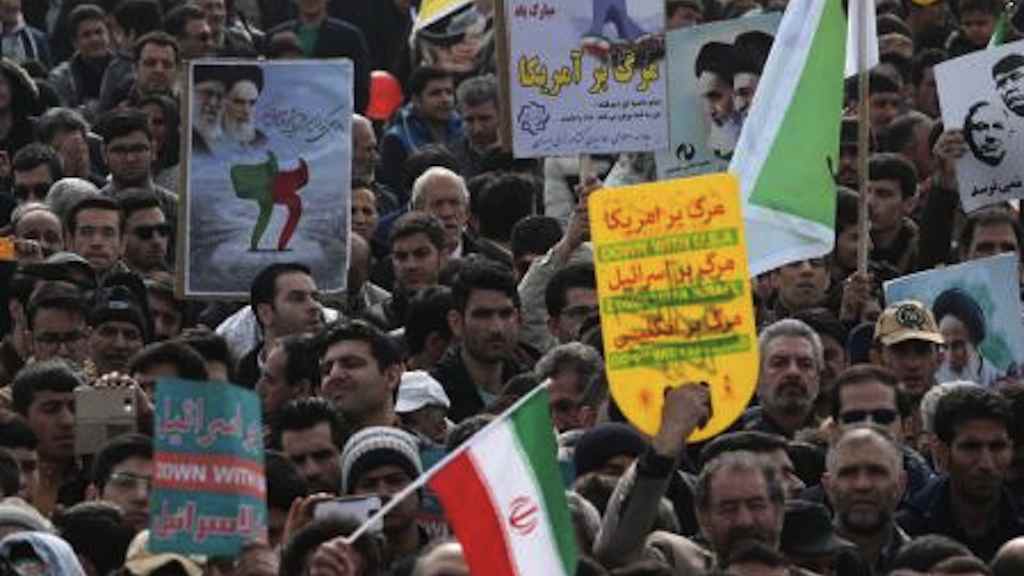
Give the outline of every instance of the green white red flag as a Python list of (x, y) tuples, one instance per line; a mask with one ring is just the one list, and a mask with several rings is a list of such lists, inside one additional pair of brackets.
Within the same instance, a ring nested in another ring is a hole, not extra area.
[(573, 576), (576, 570), (577, 556), (574, 532), (557, 461), (557, 448), (548, 406), (547, 387), (540, 387), (526, 398), (469, 440), (468, 444), (437, 465), (427, 485), (439, 495), (449, 522), (462, 546), (471, 573), (492, 576)]

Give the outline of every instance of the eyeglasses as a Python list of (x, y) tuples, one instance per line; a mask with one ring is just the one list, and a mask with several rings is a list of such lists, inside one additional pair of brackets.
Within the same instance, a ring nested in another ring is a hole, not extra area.
[(155, 233), (164, 238), (169, 237), (171, 230), (171, 225), (167, 223), (160, 223), (162, 224), (136, 226), (131, 232), (141, 240), (150, 240)]
[(84, 332), (79, 330), (75, 330), (67, 332), (46, 332), (33, 335), (33, 340), (36, 345), (40, 345), (51, 348), (56, 348), (63, 344), (71, 345), (81, 341), (86, 336)]
[(142, 487), (149, 491), (153, 481), (152, 477), (133, 474), (126, 472), (119, 472), (111, 474), (108, 481), (108, 485), (115, 488), (123, 490), (133, 490)]
[(853, 410), (840, 414), (840, 420), (845, 424), (853, 424), (863, 422), (869, 419), (874, 423), (882, 425), (888, 425), (895, 421), (898, 416), (897, 411), (892, 409), (876, 409), (874, 410)]
[(13, 193), (16, 199), (20, 202), (24, 202), (30, 199), (36, 199), (41, 200), (45, 198), (49, 191), (51, 184), (45, 183), (40, 183), (32, 185), (17, 185), (13, 187)]

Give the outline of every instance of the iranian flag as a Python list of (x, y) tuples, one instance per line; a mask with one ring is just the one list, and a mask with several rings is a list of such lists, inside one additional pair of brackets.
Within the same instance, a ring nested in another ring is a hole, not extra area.
[(468, 443), (439, 463), (428, 483), (441, 499), (446, 514), (463, 549), (471, 573), (492, 576), (571, 576), (575, 574), (577, 557), (574, 532), (557, 461), (556, 441), (549, 413), (547, 388), (542, 385), (494, 422), (471, 438)]
[(806, 0), (789, 3), (761, 77), (750, 114), (745, 123), (729, 169), (741, 182), (747, 238), (758, 239), (748, 245), (751, 274), (759, 274), (794, 261), (822, 256), (830, 252), (834, 243), (835, 187), (833, 172), (838, 170), (840, 125), (842, 108), (847, 26), (840, 0)]

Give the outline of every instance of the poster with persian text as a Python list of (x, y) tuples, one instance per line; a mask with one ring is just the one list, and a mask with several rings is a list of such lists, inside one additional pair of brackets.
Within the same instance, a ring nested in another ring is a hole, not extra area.
[(666, 111), (667, 65), (665, 56), (664, 3), (647, 0), (505, 0), (505, 21), (509, 36), (510, 106), (514, 153), (518, 158), (587, 153), (643, 152), (664, 149), (668, 142), (668, 119)]
[(934, 66), (943, 121), (947, 129), (961, 129), (968, 151), (955, 163), (962, 207), (967, 213), (987, 205), (1024, 197), (1024, 40), (972, 53)]
[(656, 154), (658, 179), (663, 180), (726, 171), (757, 89), (762, 72), (781, 20), (781, 14), (774, 13), (718, 22), (670, 31), (667, 35), (667, 47), (669, 64), (670, 138), (668, 149)]
[(623, 414), (640, 430), (653, 436), (659, 428), (665, 389), (688, 382), (705, 382), (711, 391), (712, 419), (690, 437), (691, 441), (704, 440), (724, 431), (742, 414), (754, 392), (757, 383), (758, 349), (738, 180), (726, 173), (628, 187), (599, 189), (590, 196), (589, 207), (605, 360), (610, 389)]
[(345, 288), (348, 257), (353, 66), (349, 60), (269, 61), (199, 60), (189, 64), (185, 104), (189, 135), (185, 139), (185, 186), (179, 226), (183, 240), (178, 242), (180, 269), (179, 289), (185, 297), (246, 298), (255, 274), (272, 263), (299, 262), (309, 266), (318, 288), (324, 292), (338, 292)]
[(160, 379), (157, 384), (155, 408), (154, 469), (153, 488), (150, 499), (150, 551), (234, 557), (245, 543), (266, 537), (267, 517), (263, 438), (260, 402), (255, 392), (224, 382), (197, 382), (175, 379)]

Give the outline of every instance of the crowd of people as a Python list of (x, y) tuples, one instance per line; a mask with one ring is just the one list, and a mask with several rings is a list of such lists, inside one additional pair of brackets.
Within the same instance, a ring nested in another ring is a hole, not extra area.
[[(934, 66), (987, 47), (1005, 8), (999, 0), (876, 0), (881, 63), (870, 72), (870, 160), (866, 174), (857, 165), (857, 85), (848, 81), (835, 189), (835, 250), (753, 278), (760, 356), (755, 398), (731, 430), (697, 446), (684, 440), (709, 418), (711, 390), (698, 383), (672, 382), (654, 438), (631, 428), (608, 391), (587, 205), (593, 190), (652, 180), (652, 155), (595, 156), (588, 176), (576, 158), (515, 159), (498, 128), (507, 107), (498, 84), (492, 0), (453, 1), (455, 10), (427, 26), (416, 26), (416, 0), (0, 0), (0, 224), (17, 257), (0, 265), (0, 575), (446, 576), (469, 575), (465, 553), (421, 489), (404, 499), (372, 530), (348, 544), (356, 519), (315, 513), (320, 504), (339, 497), (377, 495), (386, 501), (413, 482), (439, 454), (453, 451), (535, 387), (546, 385), (582, 575), (1024, 575), (1024, 376), (1015, 368), (999, 372), (981, 352), (986, 312), (963, 292), (947, 291), (930, 307), (914, 300), (885, 302), (880, 285), (886, 279), (1024, 249), (1019, 209), (998, 203), (967, 214), (960, 208), (955, 163), (977, 143), (941, 123)], [(204, 58), (350, 58), (354, 63), (350, 258), (346, 291), (324, 296), (298, 250), (256, 274), (247, 302), (181, 300), (175, 288), (183, 142), (191, 136), (195, 154), (260, 139), (249, 119), (263, 79), (248, 73), (225, 79), (215, 66), (196, 73), (191, 120), (179, 108), (186, 62)], [(154, 475), (153, 406), (157, 379), (174, 377), (253, 389), (260, 399), (264, 429), (268, 532), (231, 558), (152, 551), (149, 532)], [(786, 0), (664, 0), (669, 30), (786, 8)], [(127, 432), (86, 439), (80, 396), (100, 387), (128, 389), (135, 409)], [(716, 82), (701, 97), (716, 114), (745, 112), (753, 87), (727, 60), (707, 69)], [(997, 81), (1008, 106), (1024, 99), (1024, 59)], [(856, 266), (861, 217), (869, 220), (868, 271)], [(1024, 162), (1024, 150), (1007, 149), (999, 161)], [(858, 187), (867, 180), (867, 214), (861, 214)], [(626, 0), (594, 0), (612, 13)]]

